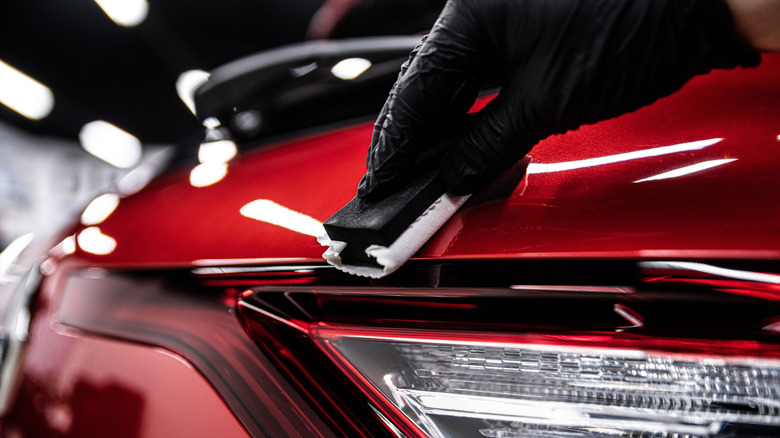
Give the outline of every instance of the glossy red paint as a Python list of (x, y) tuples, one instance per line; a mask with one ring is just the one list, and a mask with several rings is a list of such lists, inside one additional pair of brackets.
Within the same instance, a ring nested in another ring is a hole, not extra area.
[[(780, 256), (779, 204), (773, 200), (780, 189), (780, 91), (780, 55), (765, 55), (761, 68), (717, 72), (694, 79), (679, 92), (635, 112), (545, 140), (533, 149), (529, 174), (522, 182), (493, 187), (498, 196), (475, 197), (421, 250), (420, 258), (559, 257), (706, 257), (763, 258)], [(78, 251), (87, 261), (109, 265), (179, 265), (288, 260), (319, 260), (322, 250), (313, 236), (241, 215), (241, 208), (255, 200), (267, 200), (321, 222), (351, 198), (364, 168), (364, 158), (372, 127), (369, 123), (265, 147), (231, 163), (224, 179), (208, 187), (196, 188), (189, 184), (189, 168), (165, 177), (140, 193), (122, 200), (117, 210), (97, 228), (115, 241), (115, 248), (102, 255)], [(712, 167), (679, 177), (639, 181), (705, 162)], [(658, 148), (711, 139), (708, 146), (684, 147), (674, 153)], [(564, 162), (582, 167), (555, 171), (538, 165)], [(609, 157), (609, 164), (572, 161)], [(623, 155), (648, 150), (660, 156)], [(292, 226), (291, 220), (280, 216), (284, 226)], [(279, 207), (266, 213), (278, 215)]]
[[(76, 336), (69, 339), (51, 340), (59, 355), (59, 361), (51, 362), (51, 352), (37, 356), (38, 363), (28, 365), (27, 370), (33, 369), (22, 382), (21, 392), (12, 415), (5, 420), (4, 427), (9, 436), (103, 437), (107, 436), (133, 438), (169, 436), (206, 437), (249, 437), (246, 432), (205, 380), (184, 360), (161, 349), (87, 336)], [(49, 365), (39, 362), (45, 359)]]
[(206, 437), (245, 437), (249, 435), (212, 387), (194, 367), (180, 356), (165, 349), (93, 336), (58, 323), (55, 311), (59, 297), (55, 292), (56, 279), (49, 278), (44, 286), (32, 327), (31, 340), (25, 357), (20, 388), (12, 411), (3, 420), (3, 436), (48, 437), (118, 437), (135, 438), (169, 436)]
[(3, 431), (13, 436), (102, 437), (231, 437), (264, 436), (333, 437), (334, 433), (258, 349), (244, 331), (233, 311), (238, 290), (213, 289), (193, 291), (176, 282), (165, 282), (153, 274), (130, 276), (94, 269), (78, 263), (64, 263), (58, 266), (47, 266), (50, 273), (43, 281), (20, 379), (20, 388), (11, 412), (3, 419)]

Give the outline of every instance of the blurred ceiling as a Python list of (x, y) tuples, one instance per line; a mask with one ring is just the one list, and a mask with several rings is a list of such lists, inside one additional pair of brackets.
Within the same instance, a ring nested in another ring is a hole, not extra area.
[[(176, 93), (176, 81), (181, 73), (194, 69), (209, 70), (231, 60), (272, 47), (304, 40), (312, 17), (324, 3), (343, 9), (328, 36), (334, 38), (384, 34), (406, 34), (422, 32), (431, 26), (445, 0), (2, 0), (0, 7), (0, 68), (4, 62), (48, 87), (55, 100), (50, 113), (38, 121), (26, 118), (0, 104), (0, 119), (34, 133), (75, 139), (84, 125), (95, 120), (107, 121), (147, 143), (181, 144), (199, 141), (203, 130)], [(130, 25), (118, 25), (110, 8), (144, 7), (142, 16)]]
[(268, 48), (305, 39), (308, 22), (323, 0), (148, 0), (148, 13), (140, 24), (130, 27), (121, 26), (112, 21), (95, 0), (4, 0), (0, 9), (0, 59), (47, 86), (55, 97), (52, 113), (38, 121), (29, 120), (0, 104), (0, 118), (32, 132), (74, 139), (84, 124), (96, 120), (106, 120), (146, 142), (177, 143), (200, 132), (198, 123), (176, 94), (175, 82), (182, 72), (192, 69), (210, 69), (235, 58)]

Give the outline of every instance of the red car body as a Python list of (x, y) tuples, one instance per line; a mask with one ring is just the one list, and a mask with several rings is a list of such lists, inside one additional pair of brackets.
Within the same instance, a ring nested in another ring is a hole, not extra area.
[[(191, 167), (172, 171), (135, 194), (122, 197), (117, 208), (101, 223), (78, 226), (45, 259), (14, 397), (1, 424), (4, 436), (121, 437), (201, 436), (424, 436), (315, 338), (329, 330), (392, 331), (395, 335), (430, 330), (458, 341), (484, 335), (514, 342), (654, 350), (691, 355), (716, 355), (777, 361), (780, 285), (780, 202), (780, 56), (766, 54), (759, 68), (715, 72), (695, 78), (680, 91), (638, 111), (544, 140), (533, 149), (529, 159), (469, 201), (392, 280), (373, 284), (326, 268), (311, 224), (322, 222), (354, 196), (373, 125), (367, 121), (292, 137), (243, 154), (229, 163), (225, 177), (210, 186), (196, 187), (190, 183)], [(502, 312), (514, 302), (548, 300), (534, 312)], [(248, 214), (245, 207), (258, 200), (265, 213)], [(427, 279), (433, 270), (440, 276), (438, 282)]]

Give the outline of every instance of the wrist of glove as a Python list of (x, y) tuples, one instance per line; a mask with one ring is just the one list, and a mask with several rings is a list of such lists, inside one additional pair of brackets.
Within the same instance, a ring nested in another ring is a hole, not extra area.
[[(358, 197), (377, 200), (422, 171), (438, 167), (452, 194), (467, 194), (479, 189), (521, 158), (537, 143), (548, 136), (635, 110), (679, 89), (690, 78), (717, 68), (758, 65), (760, 54), (744, 47), (734, 32), (733, 18), (723, 0), (449, 0), (431, 32), (411, 54), (378, 117), (367, 156), (367, 171), (358, 187)], [(477, 114), (466, 114), (479, 89), (489, 84), (501, 85), (499, 95)]]

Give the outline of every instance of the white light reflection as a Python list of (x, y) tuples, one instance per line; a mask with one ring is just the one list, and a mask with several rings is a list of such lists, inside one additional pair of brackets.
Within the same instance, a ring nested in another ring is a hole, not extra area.
[(116, 247), (116, 240), (102, 233), (98, 227), (89, 227), (80, 232), (77, 237), (77, 241), (79, 248), (86, 252), (98, 255), (107, 255), (114, 251)]
[(525, 423), (549, 426), (596, 429), (618, 428), (627, 436), (626, 431), (637, 430), (659, 431), (677, 435), (712, 436), (710, 425), (715, 424), (722, 428), (721, 422), (704, 422), (700, 424), (686, 424), (675, 421), (665, 421), (665, 417), (647, 419), (635, 419), (629, 416), (621, 416), (615, 415), (611, 418), (604, 418), (592, 412), (601, 413), (598, 408), (562, 402), (534, 401), (519, 399), (484, 396), (473, 396), (409, 389), (398, 390), (423, 412), (434, 412), (441, 415), (453, 416), (466, 412), (478, 418), (500, 418)]
[(132, 135), (109, 123), (101, 120), (86, 123), (82, 128), (79, 134), (79, 139), (82, 146), (85, 150), (94, 156), (103, 160), (110, 164), (120, 168), (131, 168), (139, 162), (142, 154), (142, 149), (140, 141)]
[(180, 98), (190, 110), (195, 115), (195, 109), (194, 96), (196, 89), (205, 83), (209, 79), (210, 75), (208, 72), (201, 70), (189, 70), (180, 74), (176, 82), (176, 87), (177, 93)]
[(124, 195), (128, 195), (136, 193), (144, 187), (153, 179), (157, 172), (157, 170), (153, 166), (143, 165), (134, 169), (117, 181), (116, 187), (119, 192)]
[(240, 213), (244, 216), (250, 218), (275, 225), (303, 234), (315, 237), (325, 234), (324, 228), (320, 222), (315, 219), (266, 199), (258, 199), (247, 204), (240, 209)]
[(227, 175), (227, 164), (223, 163), (203, 163), (194, 167), (190, 173), (190, 184), (194, 187), (198, 187), (198, 188), (210, 186), (222, 180)]
[(737, 160), (735, 159), (721, 159), (717, 160), (711, 160), (702, 162), (692, 165), (677, 169), (650, 177), (634, 181), (634, 183), (639, 183), (643, 182), (673, 178), (682, 176), (708, 169), (728, 163)]
[(32, 120), (39, 120), (44, 118), (50, 114), (53, 109), (54, 103), (54, 97), (50, 89), (44, 85), (4, 62), (0, 59), (0, 102), (11, 109)]
[(389, 389), (390, 393), (393, 397), (397, 406), (402, 409), (406, 407), (406, 401), (404, 397), (399, 393), (398, 388), (406, 386), (403, 377), (398, 373), (388, 373), (383, 376), (383, 380), (385, 384)]
[(372, 64), (369, 60), (361, 58), (349, 58), (341, 61), (332, 67), (331, 72), (337, 78), (345, 80), (351, 80), (356, 78), (365, 72)]
[(59, 250), (61, 255), (69, 255), (75, 253), (76, 249), (76, 237), (71, 235), (67, 237), (55, 247)]
[(198, 152), (198, 158), (201, 163), (227, 163), (237, 155), (238, 149), (236, 144), (231, 140), (219, 140), (215, 141), (201, 143)]
[(104, 221), (118, 206), (120, 199), (118, 195), (113, 193), (106, 193), (94, 199), (85, 209), (82, 214), (80, 219), (82, 224), (87, 226), (92, 225), (96, 225)]
[(316, 61), (307, 64), (302, 66), (296, 67), (291, 68), (290, 71), (293, 76), (297, 78), (305, 75), (317, 69), (319, 65)]
[(614, 304), (613, 309), (616, 313), (632, 325), (629, 327), (622, 327), (625, 328), (639, 328), (644, 326), (642, 319), (633, 313), (632, 313), (630, 309), (621, 304)]
[(147, 17), (149, 10), (149, 5), (147, 0), (94, 0), (111, 20), (120, 26), (131, 27), (141, 24)]
[(780, 284), (780, 275), (774, 274), (739, 270), (724, 268), (697, 262), (653, 261), (639, 263), (639, 267), (647, 269), (670, 269), (689, 270), (727, 278), (771, 284)]
[(24, 307), (19, 308), (17, 312), (16, 323), (13, 330), (14, 338), (24, 342), (28, 340), (30, 329), (30, 317), (31, 319), (30, 309), (26, 306), (22, 306)]
[(209, 117), (205, 119), (204, 119), (202, 123), (203, 126), (209, 129), (215, 129), (220, 127), (221, 126), (221, 122), (217, 119), (213, 117)]
[(678, 144), (619, 154), (574, 161), (554, 163), (530, 163), (527, 170), (528, 174), (550, 173), (585, 168), (626, 161), (658, 156), (680, 152), (698, 150), (711, 146), (723, 140), (723, 138), (714, 138), (710, 139)]
[(34, 240), (34, 233), (31, 232), (15, 238), (0, 254), (0, 284), (4, 284), (7, 282), (11, 269), (16, 262), (23, 251)]

